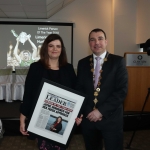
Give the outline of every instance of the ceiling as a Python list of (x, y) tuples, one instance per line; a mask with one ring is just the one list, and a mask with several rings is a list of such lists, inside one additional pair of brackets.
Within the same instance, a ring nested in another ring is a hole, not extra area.
[(0, 0), (0, 18), (9, 18), (14, 19), (12, 18), (23, 19), (47, 19), (49, 18), (56, 13), (75, 0)]

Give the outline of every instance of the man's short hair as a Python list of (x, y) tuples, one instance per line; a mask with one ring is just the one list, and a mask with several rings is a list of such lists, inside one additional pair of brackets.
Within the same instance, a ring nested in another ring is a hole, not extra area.
[(88, 40), (90, 41), (90, 36), (92, 32), (103, 32), (103, 33), (105, 37), (106, 40), (106, 37), (107, 39), (106, 34), (102, 29), (96, 28), (92, 30), (89, 34)]

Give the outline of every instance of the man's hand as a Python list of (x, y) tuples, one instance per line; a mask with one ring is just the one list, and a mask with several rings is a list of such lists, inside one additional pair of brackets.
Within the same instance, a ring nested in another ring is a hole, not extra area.
[(95, 122), (103, 120), (102, 119), (102, 114), (97, 110), (99, 109), (95, 109), (91, 112), (90, 112), (86, 118), (90, 120), (91, 121)]
[(29, 40), (31, 37), (31, 35), (29, 34), (25, 37)]
[(16, 39), (17, 43), (21, 42), (20, 41), (20, 39), (19, 35)]

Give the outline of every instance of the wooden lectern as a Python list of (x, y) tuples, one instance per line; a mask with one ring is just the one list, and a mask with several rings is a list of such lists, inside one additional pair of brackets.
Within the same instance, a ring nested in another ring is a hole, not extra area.
[[(124, 54), (124, 56), (126, 61), (126, 65), (128, 73), (128, 91), (127, 96), (124, 102), (124, 111), (141, 111), (147, 94), (148, 92), (148, 88), (150, 88), (150, 56), (148, 56), (146, 52), (128, 52)], [(149, 97), (144, 109), (144, 111), (150, 111), (150, 97)]]

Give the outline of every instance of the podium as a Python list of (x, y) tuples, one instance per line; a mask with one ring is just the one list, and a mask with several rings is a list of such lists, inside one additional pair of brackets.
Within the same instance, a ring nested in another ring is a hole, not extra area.
[[(148, 91), (148, 88), (150, 88), (150, 56), (148, 56), (146, 52), (126, 52), (124, 55), (126, 61), (126, 65), (128, 73), (128, 91), (127, 96), (124, 102), (124, 111), (141, 111)], [(149, 98), (146, 105), (145, 106), (144, 111), (150, 111), (150, 98)]]

